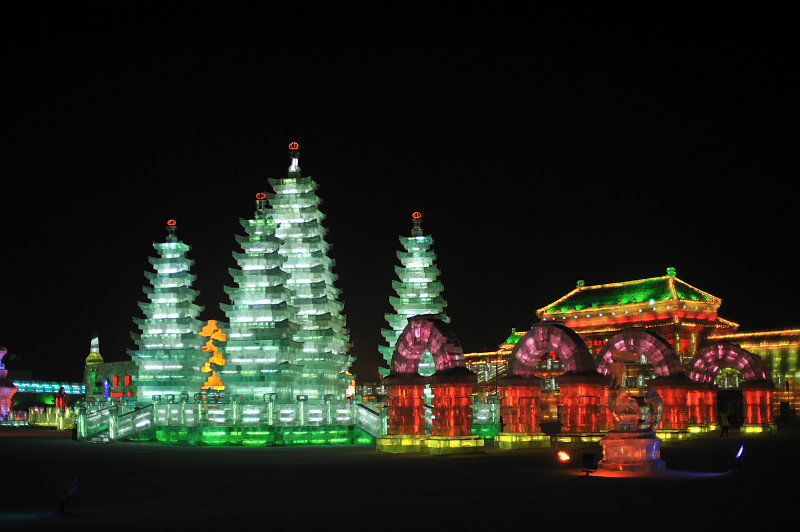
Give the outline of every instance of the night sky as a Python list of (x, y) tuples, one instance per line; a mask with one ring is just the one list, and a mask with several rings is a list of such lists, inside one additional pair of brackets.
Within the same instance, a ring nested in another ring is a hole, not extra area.
[(452, 325), (467, 352), (494, 349), (512, 330), (530, 327), (537, 310), (573, 289), (578, 278), (594, 284), (660, 276), (671, 265), (679, 278), (724, 300), (719, 314), (749, 330), (800, 326), (797, 306), (798, 48), (787, 14), (729, 16), (661, 13), (625, 18), (608, 13), (570, 17), (496, 11), (487, 3), (398, 4), (394, 11), (366, 11), (344, 6), (322, 12), (299, 3), (281, 9), (203, 8), (173, 1), (157, 9), (133, 2), (97, 3), (5, 13), (3, 25), (3, 286), (0, 301), (0, 344), (8, 349), (6, 368), (32, 371), (36, 379), (79, 380), (92, 335), (97, 333), (105, 361), (127, 360), (130, 348), (153, 242), (164, 239), (166, 220), (177, 219), (179, 237), (190, 245), (203, 319), (225, 319), (218, 305), (226, 302), (240, 219), (253, 216), (255, 192), (268, 190), (267, 178), (286, 176), (288, 142), (299, 142), (302, 173), (316, 179), (347, 318), (359, 380), (376, 380), (381, 327), (385, 327), (400, 235), (409, 235), (411, 212), (421, 211), (425, 233), (432, 233)]

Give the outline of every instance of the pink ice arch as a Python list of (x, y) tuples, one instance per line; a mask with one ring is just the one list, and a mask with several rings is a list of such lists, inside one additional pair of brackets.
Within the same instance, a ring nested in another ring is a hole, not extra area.
[(524, 335), (517, 342), (511, 353), (510, 374), (526, 378), (534, 376), (534, 371), (542, 356), (554, 351), (568, 373), (578, 373), (595, 372), (594, 362), (584, 342), (574, 331), (563, 325), (552, 323), (537, 323)]
[(689, 376), (694, 381), (702, 383), (713, 383), (719, 371), (724, 368), (730, 368), (738, 370), (745, 381), (768, 380), (766, 369), (761, 358), (735, 345), (724, 342), (719, 343), (705, 347), (698, 351), (692, 361), (692, 366)]
[(453, 332), (449, 325), (443, 321), (439, 315), (421, 315), (409, 318), (408, 323), (396, 342), (391, 364), (392, 372), (398, 374), (417, 374), (420, 360), (426, 349), (431, 353), (437, 373), (457, 367), (466, 367), (464, 354), (460, 341)]
[(597, 372), (607, 375), (610, 373), (609, 365), (615, 361), (615, 356), (617, 361), (628, 359), (634, 354), (642, 355), (652, 364), (656, 377), (670, 377), (679, 375), (683, 373), (681, 363), (679, 358), (667, 341), (658, 335), (644, 328), (638, 327), (632, 327), (623, 330), (611, 337), (605, 344), (597, 356), (599, 362)]

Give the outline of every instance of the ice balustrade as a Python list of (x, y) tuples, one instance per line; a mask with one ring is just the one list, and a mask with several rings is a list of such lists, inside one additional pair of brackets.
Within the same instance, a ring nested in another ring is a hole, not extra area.
[(28, 409), (27, 416), (28, 425), (33, 426), (54, 427), (60, 430), (71, 429), (75, 423), (75, 416), (72, 408), (48, 407), (37, 407)]
[(388, 432), (387, 415), (385, 409), (379, 413), (362, 404), (355, 404), (355, 424), (374, 438), (379, 438)]
[[(117, 404), (90, 406), (78, 410), (79, 427), (78, 434), (80, 439), (100, 439), (111, 441), (129, 438), (144, 430), (165, 428), (190, 429), (206, 427), (212, 428), (261, 428), (284, 427), (289, 428), (312, 427), (336, 427), (345, 428), (356, 424), (357, 418), (353, 407), (361, 406), (331, 399), (320, 402), (311, 402), (301, 395), (294, 404), (278, 403), (276, 394), (271, 394), (261, 403), (235, 401), (224, 403), (205, 403), (199, 393), (195, 398), (189, 399), (185, 396), (176, 401), (173, 395), (162, 398), (156, 395), (151, 405), (139, 408), (126, 404)], [(366, 428), (373, 432), (382, 430), (381, 422), (370, 419)], [(359, 419), (365, 420), (363, 413)]]

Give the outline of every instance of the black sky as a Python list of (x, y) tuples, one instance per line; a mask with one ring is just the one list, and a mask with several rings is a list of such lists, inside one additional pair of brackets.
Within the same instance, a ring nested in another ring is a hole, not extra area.
[(380, 12), (341, 7), (321, 12), (300, 2), (276, 11), (264, 7), (212, 8), (180, 3), (143, 4), (119, 2), (8, 12), (4, 18), (3, 292), (0, 301), (0, 344), (8, 348), (7, 369), (32, 369), (36, 378), (78, 380), (93, 332), (99, 334), (105, 360), (126, 360), (153, 242), (164, 238), (166, 219), (177, 219), (179, 237), (191, 245), (204, 319), (224, 319), (217, 304), (224, 301), (240, 218), (252, 216), (255, 193), (268, 187), (267, 178), (285, 176), (289, 141), (301, 143), (300, 168), (318, 182), (360, 379), (376, 378), (377, 350), (400, 247), (396, 236), (409, 233), (411, 212), (422, 211), (425, 231), (433, 234), (452, 324), (467, 351), (494, 349), (513, 328), (528, 328), (537, 310), (571, 290), (579, 278), (593, 284), (657, 276), (673, 265), (679, 278), (723, 299), (720, 315), (750, 330), (800, 325), (797, 310), (797, 41), (785, 14), (667, 14), (559, 16), (508, 12), (481, 2), (428, 3), (426, 11), (405, 5)]

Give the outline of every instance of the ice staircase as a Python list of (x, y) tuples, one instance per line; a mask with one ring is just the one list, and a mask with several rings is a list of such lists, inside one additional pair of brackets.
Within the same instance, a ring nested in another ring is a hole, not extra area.
[(85, 416), (82, 427), (79, 421), (79, 439), (90, 442), (105, 443), (112, 441), (130, 439), (140, 432), (149, 428), (153, 425), (153, 404), (144, 407), (132, 409), (126, 412), (119, 413), (119, 406), (112, 406), (95, 411)]
[(355, 411), (355, 426), (363, 430), (371, 436), (377, 439), (386, 434), (386, 416), (382, 415), (370, 408), (362, 404), (357, 404)]

